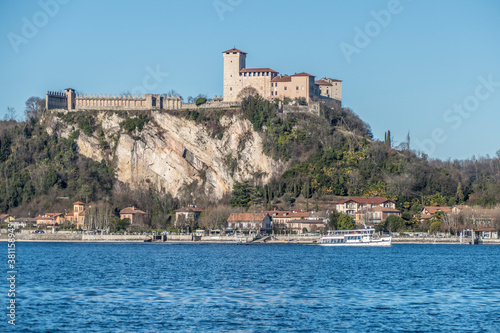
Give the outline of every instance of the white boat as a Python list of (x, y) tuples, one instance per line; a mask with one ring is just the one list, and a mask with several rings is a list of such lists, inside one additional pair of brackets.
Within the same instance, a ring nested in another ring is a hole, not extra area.
[(374, 238), (374, 229), (358, 229), (356, 230), (339, 230), (329, 231), (328, 235), (321, 237), (318, 244), (324, 246), (391, 246), (391, 237)]

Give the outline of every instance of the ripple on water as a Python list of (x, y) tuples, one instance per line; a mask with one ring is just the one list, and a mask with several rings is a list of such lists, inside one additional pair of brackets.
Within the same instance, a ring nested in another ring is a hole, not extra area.
[(500, 300), (500, 283), (498, 276), (500, 265), (500, 247), (397, 245), (384, 249), (331, 248), (282, 244), (277, 245), (241, 246), (227, 245), (105, 244), (22, 243), (19, 247), (18, 328), (30, 331), (48, 331), (67, 330), (97, 332), (108, 331), (127, 332), (134, 331), (273, 332), (292, 331), (313, 332), (336, 331), (371, 332), (404, 331), (495, 331), (499, 325)]

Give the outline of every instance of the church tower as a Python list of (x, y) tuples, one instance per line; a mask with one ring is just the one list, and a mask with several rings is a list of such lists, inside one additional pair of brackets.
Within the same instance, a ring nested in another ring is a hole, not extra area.
[(234, 48), (223, 52), (224, 62), (223, 87), (223, 100), (226, 102), (230, 102), (237, 101), (237, 96), (242, 88), (242, 80), (240, 76), (240, 70), (246, 67), (246, 53), (240, 50)]

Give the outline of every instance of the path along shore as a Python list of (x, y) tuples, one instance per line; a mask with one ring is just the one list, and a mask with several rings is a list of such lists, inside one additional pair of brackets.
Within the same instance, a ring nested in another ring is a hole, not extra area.
[[(150, 235), (135, 235), (131, 234), (123, 235), (97, 235), (77, 233), (48, 233), (42, 234), (20, 233), (15, 233), (15, 242), (66, 242), (99, 243), (113, 243), (134, 242), (141, 243), (145, 242), (164, 243), (222, 243), (235, 244), (239, 243), (250, 244), (285, 244), (289, 243), (304, 244), (315, 244), (318, 240), (318, 236), (299, 236), (295, 235), (287, 236), (273, 236), (265, 237), (260, 239), (252, 237), (220, 236), (171, 235), (159, 236), (155, 239)], [(454, 237), (450, 238), (428, 237), (392, 237), (392, 244), (469, 244), (470, 239), (461, 243), (459, 238)], [(500, 245), (500, 239), (481, 239), (478, 244), (495, 244)], [(0, 241), (8, 241), (8, 234), (0, 234)]]

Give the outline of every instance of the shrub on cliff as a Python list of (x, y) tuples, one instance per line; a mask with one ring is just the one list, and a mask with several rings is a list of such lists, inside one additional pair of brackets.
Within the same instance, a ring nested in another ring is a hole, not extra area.
[(142, 131), (145, 124), (150, 120), (148, 116), (146, 115), (140, 115), (139, 117), (133, 118), (128, 118), (120, 124), (128, 133), (135, 131), (136, 129), (140, 132)]
[(197, 98), (195, 102), (196, 106), (199, 106), (205, 103), (206, 103), (207, 99), (203, 97), (199, 97), (201, 98)]

